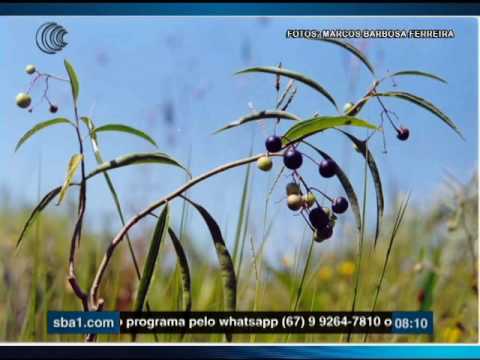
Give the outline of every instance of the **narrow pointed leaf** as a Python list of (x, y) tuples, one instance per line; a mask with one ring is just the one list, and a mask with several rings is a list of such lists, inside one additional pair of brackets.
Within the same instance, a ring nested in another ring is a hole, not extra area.
[(379, 171), (375, 161), (372, 154), (368, 149), (365, 142), (346, 132), (340, 129), (337, 129), (351, 140), (361, 154), (366, 160), (371, 174), (373, 179), (376, 196), (377, 211), (376, 224), (375, 238), (374, 243), (376, 245), (380, 232), (381, 221), (383, 216), (384, 210), (384, 198), (382, 184)]
[(421, 71), (413, 70), (406, 70), (404, 71), (399, 71), (391, 74), (386, 77), (387, 78), (391, 78), (397, 76), (420, 76), (430, 78), (441, 82), (446, 84), (448, 82), (447, 81), (440, 77), (430, 73)]
[[(207, 225), (211, 234), (220, 266), (223, 285), (224, 307), (224, 311), (236, 311), (236, 302), (237, 284), (233, 261), (227, 248), (219, 227), (217, 223), (207, 210), (200, 205), (187, 198), (182, 196), (187, 201), (198, 211)], [(231, 334), (226, 334), (227, 340), (232, 341)]]
[(70, 80), (72, 95), (74, 99), (75, 103), (78, 99), (79, 91), (79, 83), (77, 75), (72, 65), (66, 60), (64, 60), (64, 64)]
[(387, 92), (383, 93), (375, 93), (371, 96), (386, 97), (393, 97), (405, 100), (415, 104), (427, 110), (438, 117), (443, 121), (459, 135), (463, 140), (464, 138), (462, 134), (456, 125), (452, 120), (433, 104), (422, 98), (407, 92)]
[(158, 257), (160, 246), (167, 234), (170, 220), (169, 207), (168, 202), (164, 207), (158, 219), (150, 245), (139, 286), (135, 302), (133, 311), (142, 311), (152, 279), (156, 261)]
[(228, 129), (230, 129), (253, 121), (271, 118), (272, 119), (283, 119), (297, 121), (301, 121), (301, 119), (295, 115), (288, 112), (277, 110), (266, 110), (264, 111), (256, 112), (242, 117), (237, 120), (218, 130), (213, 134), (216, 134)]
[(110, 170), (126, 166), (133, 165), (154, 163), (170, 165), (176, 166), (182, 168), (191, 178), (191, 175), (187, 168), (186, 168), (176, 160), (164, 153), (156, 152), (158, 153), (136, 153), (123, 156), (119, 157), (115, 159), (104, 163), (100, 165), (95, 170), (88, 174), (86, 178), (89, 179), (97, 174), (106, 172)]
[(66, 195), (72, 181), (80, 165), (83, 158), (83, 155), (79, 154), (76, 154), (71, 157), (68, 168), (66, 177), (63, 185), (60, 192), (59, 197), (57, 204), (58, 205), (61, 203)]
[(50, 126), (60, 124), (68, 124), (74, 126), (74, 124), (69, 120), (65, 118), (57, 118), (45, 121), (44, 121), (37, 124), (24, 134), (20, 139), (17, 144), (15, 148), (15, 152), (16, 151), (32, 136), (39, 131)]
[(336, 169), (336, 176), (340, 182), (348, 198), (350, 203), (350, 207), (354, 215), (356, 226), (359, 233), (361, 232), (361, 223), (362, 225), (360, 208), (357, 196), (351, 183), (348, 177), (342, 169), (334, 159), (329, 155), (315, 146), (307, 142), (303, 142), (307, 145), (313, 149), (322, 156), (325, 160), (333, 160), (337, 164)]
[(307, 137), (330, 128), (341, 126), (355, 126), (377, 130), (378, 128), (364, 120), (359, 119), (351, 116), (321, 116), (302, 121), (297, 123), (288, 130), (284, 135), (282, 140), (283, 146), (303, 139)]
[(40, 214), (46, 207), (61, 191), (61, 187), (57, 187), (52, 190), (44, 196), (41, 200), (33, 210), (26, 222), (17, 241), (16, 246), (18, 248), (23, 238), (29, 229), (34, 223)]
[(301, 74), (284, 68), (274, 67), (251, 67), (238, 72), (235, 74), (241, 74), (255, 72), (267, 73), (279, 75), (287, 77), (301, 82), (317, 91), (327, 98), (330, 103), (334, 105), (338, 111), (338, 107), (332, 95), (318, 83), (312, 79)]
[(92, 130), (92, 134), (96, 134), (100, 132), (112, 131), (128, 133), (144, 139), (145, 140), (156, 147), (158, 147), (156, 143), (149, 135), (142, 131), (126, 125), (120, 124), (108, 124), (96, 128)]
[(367, 58), (359, 49), (348, 43), (340, 40), (327, 38), (318, 38), (314, 39), (311, 40), (315, 40), (322, 41), (334, 44), (340, 46), (358, 58), (368, 69), (373, 75), (375, 75), (375, 71), (372, 65)]
[(182, 295), (183, 311), (187, 312), (191, 311), (192, 304), (191, 283), (190, 271), (187, 258), (185, 252), (181, 243), (172, 228), (169, 228), (168, 231), (177, 256), (177, 259), (180, 270), (181, 275), (182, 287)]

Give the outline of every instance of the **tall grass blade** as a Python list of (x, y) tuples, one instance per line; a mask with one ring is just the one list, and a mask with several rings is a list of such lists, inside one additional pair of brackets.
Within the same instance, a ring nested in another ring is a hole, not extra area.
[(170, 214), (169, 205), (167, 202), (158, 219), (150, 245), (139, 286), (134, 306), (134, 311), (142, 311), (144, 305), (153, 275), (155, 265), (161, 244), (167, 233), (170, 220)]
[[(223, 285), (224, 307), (224, 311), (236, 311), (236, 304), (237, 282), (233, 262), (222, 235), (219, 227), (217, 223), (207, 210), (200, 205), (183, 196), (182, 197), (186, 200), (198, 211), (207, 225), (211, 234), (220, 266)], [(232, 341), (232, 334), (226, 334), (227, 341)]]
[[(363, 192), (362, 220), (362, 224), (360, 236), (359, 240), (358, 257), (357, 267), (355, 279), (354, 291), (353, 295), (351, 311), (354, 312), (356, 308), (357, 299), (360, 286), (361, 274), (361, 269), (363, 254), (364, 242), (366, 231), (366, 215), (368, 187), (368, 170), (369, 156), (368, 145), (369, 144), (365, 143), (365, 152), (366, 156), (365, 160), (363, 180), (364, 183)], [(348, 331), (347, 338), (347, 342), (350, 342), (351, 340), (352, 333)]]
[[(233, 254), (233, 259), (235, 266), (236, 273), (238, 274), (239, 268), (239, 253), (244, 244), (243, 245), (242, 239), (243, 239), (242, 235), (247, 225), (245, 219), (247, 215), (248, 209), (249, 188), (250, 184), (251, 170), (251, 164), (247, 165), (244, 179), (240, 205), (238, 213), (239, 215), (237, 224), (236, 228), (234, 245)], [(252, 153), (252, 148), (250, 151), (250, 156)]]
[[(400, 226), (403, 221), (404, 215), (408, 205), (410, 195), (409, 193), (404, 201), (401, 205), (399, 210), (395, 218), (393, 228), (391, 233), (387, 250), (380, 278), (377, 285), (371, 310), (373, 312), (375, 311), (377, 303), (383, 282), (387, 267), (394, 241), (396, 239)], [(365, 343), (367, 339), (369, 334), (365, 334), (364, 339)]]

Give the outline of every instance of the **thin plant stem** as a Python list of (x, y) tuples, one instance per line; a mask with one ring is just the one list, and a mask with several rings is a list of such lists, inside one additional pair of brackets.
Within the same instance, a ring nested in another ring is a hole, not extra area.
[[(383, 282), (387, 267), (393, 245), (395, 239), (399, 228), (403, 220), (404, 215), (407, 207), (410, 195), (407, 195), (406, 199), (400, 207), (400, 209), (396, 217), (390, 238), (382, 270), (380, 278), (376, 288), (376, 292), (374, 298), (373, 304), (372, 305), (371, 312), (375, 311), (377, 303)], [(367, 332), (364, 336), (363, 342), (366, 342), (369, 334)]]
[[(368, 172), (367, 174), (368, 166), (368, 143), (365, 143), (366, 148), (365, 151), (364, 178), (363, 198), (362, 217), (362, 227), (360, 237), (358, 253), (358, 259), (354, 290), (351, 311), (354, 312), (356, 308), (356, 305), (359, 287), (360, 287), (361, 269), (363, 250), (363, 246), (366, 230), (366, 211), (367, 203), (368, 181)], [(350, 331), (347, 335), (347, 342), (350, 342), (352, 334)]]
[[(298, 287), (293, 305), (293, 308), (291, 305), (290, 311), (296, 311), (298, 307), (299, 302), (303, 294), (303, 291), (306, 275), (308, 271), (312, 255), (314, 243), (315, 242), (312, 237), (308, 251), (307, 256), (303, 270), (299, 285)], [(286, 341), (287, 343), (289, 338), (291, 334), (291, 333), (288, 333), (286, 337)]]

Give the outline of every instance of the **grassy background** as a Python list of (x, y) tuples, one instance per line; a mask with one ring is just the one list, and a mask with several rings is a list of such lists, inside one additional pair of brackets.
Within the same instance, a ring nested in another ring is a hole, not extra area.
[[(478, 210), (477, 195), (478, 184), (476, 176), (465, 185), (449, 177), (439, 198), (425, 212), (409, 206), (394, 243), (377, 306), (377, 310), (434, 310), (435, 336), (371, 335), (367, 341), (406, 342), (476, 342), (478, 329), (477, 272), (476, 255)], [(21, 228), (31, 208), (17, 208), (4, 195), (0, 217), (0, 340), (8, 341), (83, 341), (82, 336), (50, 335), (46, 333), (46, 315), (48, 310), (81, 310), (80, 305), (67, 282), (67, 257), (75, 210), (71, 202), (63, 212), (47, 210), (33, 227), (19, 250), (14, 249)], [(286, 254), (275, 262), (267, 259), (262, 251), (265, 242), (275, 241), (268, 232), (273, 210), (266, 211), (265, 229), (254, 229), (249, 218), (249, 187), (245, 187), (245, 200), (240, 210), (236, 234), (224, 235), (231, 253), (237, 242), (237, 253), (233, 260), (238, 268), (238, 310), (285, 310), (291, 307), (301, 285), (298, 310), (348, 311), (351, 307), (355, 276), (358, 268), (357, 258), (358, 244), (354, 232), (344, 223), (342, 235), (350, 245), (338, 248), (315, 243), (303, 285), (300, 284), (311, 240), (308, 231), (298, 233), (295, 254)], [(208, 235), (206, 227), (204, 234), (192, 234), (189, 229), (191, 217), (198, 215), (187, 208), (182, 213), (182, 228), (177, 230), (189, 258), (192, 277), (193, 310), (222, 310), (223, 303), (221, 281), (216, 259), (207, 258), (194, 244), (194, 238)], [(128, 310), (132, 308), (138, 283), (125, 242), (115, 253), (101, 292), (106, 300), (106, 309)], [(167, 241), (162, 244), (148, 300), (152, 310), (181, 310), (180, 275), (175, 263), (176, 259), (171, 243)], [(366, 238), (356, 310), (370, 310), (382, 269), (394, 220), (394, 215), (387, 215), (384, 220), (383, 232), (377, 248), (373, 249), (370, 235)], [(90, 284), (104, 250), (114, 234), (107, 232), (89, 232), (87, 226), (79, 251), (78, 276), (84, 288)], [(306, 334), (288, 336), (288, 342), (334, 342), (347, 340), (341, 335)], [(152, 229), (146, 228), (131, 239), (142, 264), (147, 251)], [(280, 342), (286, 340), (285, 335), (247, 335), (234, 335), (234, 341)], [(223, 334), (185, 335), (184, 341), (223, 341)], [(129, 336), (101, 335), (99, 341), (131, 341)], [(159, 334), (159, 341), (179, 341), (179, 335)], [(140, 335), (136, 341), (155, 341), (151, 335)], [(403, 196), (397, 195), (397, 204), (390, 204), (390, 209), (398, 209)], [(353, 335), (352, 342), (363, 342), (363, 335)], [(71, 198), (76, 195), (73, 188)]]

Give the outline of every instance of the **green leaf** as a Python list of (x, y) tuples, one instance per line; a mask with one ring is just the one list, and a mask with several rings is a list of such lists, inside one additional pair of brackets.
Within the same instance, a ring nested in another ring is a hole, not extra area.
[(282, 140), (283, 146), (303, 139), (314, 134), (330, 128), (341, 126), (355, 126), (377, 130), (377, 127), (363, 120), (350, 116), (321, 116), (299, 122), (291, 127), (284, 135)]
[(374, 244), (376, 245), (380, 232), (380, 226), (384, 211), (384, 201), (383, 190), (379, 171), (375, 161), (371, 152), (369, 151), (365, 142), (346, 132), (340, 129), (337, 129), (351, 140), (360, 154), (366, 159), (369, 169), (373, 179), (376, 195), (377, 212), (376, 223), (376, 228)]
[(368, 69), (375, 76), (375, 72), (373, 67), (366, 57), (359, 49), (348, 43), (340, 40), (325, 38), (317, 38), (313, 39), (311, 40), (315, 40), (322, 41), (334, 44), (340, 46), (348, 51), (359, 59)]
[(252, 67), (240, 71), (235, 74), (241, 74), (255, 72), (269, 73), (273, 74), (280, 75), (293, 79), (303, 83), (308, 86), (318, 91), (329, 100), (329, 102), (333, 104), (338, 112), (338, 107), (334, 99), (329, 92), (325, 90), (322, 86), (313, 80), (307, 77), (302, 74), (282, 68), (278, 67)]
[(16, 246), (18, 248), (23, 238), (31, 226), (35, 222), (37, 218), (40, 214), (45, 208), (61, 191), (61, 187), (57, 187), (52, 190), (44, 196), (41, 200), (33, 210), (26, 222), (17, 241)]
[(447, 81), (440, 77), (430, 73), (421, 71), (413, 70), (407, 70), (403, 71), (399, 71), (391, 74), (385, 77), (386, 78), (391, 78), (397, 76), (411, 76), (409, 75), (416, 76), (421, 76), (433, 79), (441, 82), (446, 84), (448, 82)]
[(38, 123), (23, 135), (18, 142), (15, 148), (15, 152), (16, 151), (32, 136), (39, 131), (50, 126), (58, 124), (68, 124), (74, 126), (75, 126), (71, 121), (65, 118), (55, 118), (50, 120), (49, 120)]
[(155, 153), (136, 153), (123, 156), (119, 157), (115, 159), (104, 163), (100, 165), (96, 169), (86, 176), (87, 180), (98, 174), (106, 172), (110, 170), (126, 166), (150, 163), (154, 163), (170, 165), (176, 166), (182, 168), (191, 178), (191, 175), (187, 168), (174, 159), (168, 155), (164, 153), (157, 152)]
[(169, 211), (169, 205), (167, 202), (164, 208), (158, 219), (150, 245), (139, 286), (135, 302), (133, 311), (142, 311), (152, 279), (156, 261), (159, 253), (160, 245), (164, 238), (166, 237), (168, 230), (170, 218)]
[(284, 119), (296, 121), (301, 121), (301, 119), (295, 115), (284, 111), (274, 110), (266, 110), (257, 112), (244, 116), (222, 128), (218, 130), (213, 134), (221, 133), (222, 131), (236, 127), (252, 121), (270, 118), (275, 119)]
[(77, 75), (72, 65), (66, 60), (64, 60), (64, 64), (68, 74), (70, 80), (72, 95), (73, 96), (75, 103), (78, 99), (79, 91), (79, 83)]
[(323, 151), (308, 142), (304, 141), (304, 143), (313, 149), (322, 156), (325, 160), (333, 160), (337, 164), (336, 169), (336, 176), (340, 182), (348, 198), (350, 203), (350, 207), (354, 215), (355, 220), (357, 229), (360, 235), (362, 223), (361, 218), (361, 214), (358, 199), (353, 187), (348, 177), (342, 169), (334, 159), (329, 155)]
[(128, 133), (144, 139), (145, 140), (156, 147), (158, 147), (156, 143), (149, 135), (142, 131), (126, 125), (120, 124), (108, 124), (96, 128), (92, 130), (93, 135), (99, 133), (97, 132), (114, 131)]
[(176, 253), (177, 257), (178, 264), (180, 269), (182, 285), (182, 295), (183, 311), (187, 312), (191, 311), (192, 303), (191, 282), (190, 271), (187, 258), (185, 252), (181, 243), (172, 228), (169, 228), (168, 231), (173, 245)]
[(60, 205), (64, 198), (76, 173), (81, 163), (83, 158), (83, 154), (75, 154), (70, 159), (66, 177), (63, 185), (62, 186), (59, 196), (59, 201), (58, 199), (57, 205)]
[[(182, 197), (187, 201), (198, 211), (207, 225), (211, 234), (220, 266), (223, 285), (224, 307), (224, 311), (232, 312), (236, 310), (236, 300), (237, 284), (233, 261), (227, 248), (219, 227), (217, 223), (207, 210), (200, 205), (183, 196)], [(227, 340), (232, 341), (231, 334), (226, 334)]]
[(443, 121), (459, 135), (463, 140), (464, 138), (460, 131), (454, 122), (446, 115), (439, 109), (434, 105), (426, 100), (410, 93), (404, 92), (387, 92), (383, 93), (375, 93), (370, 96), (387, 97), (394, 97), (408, 101), (413, 103), (429, 111), (438, 117)]

